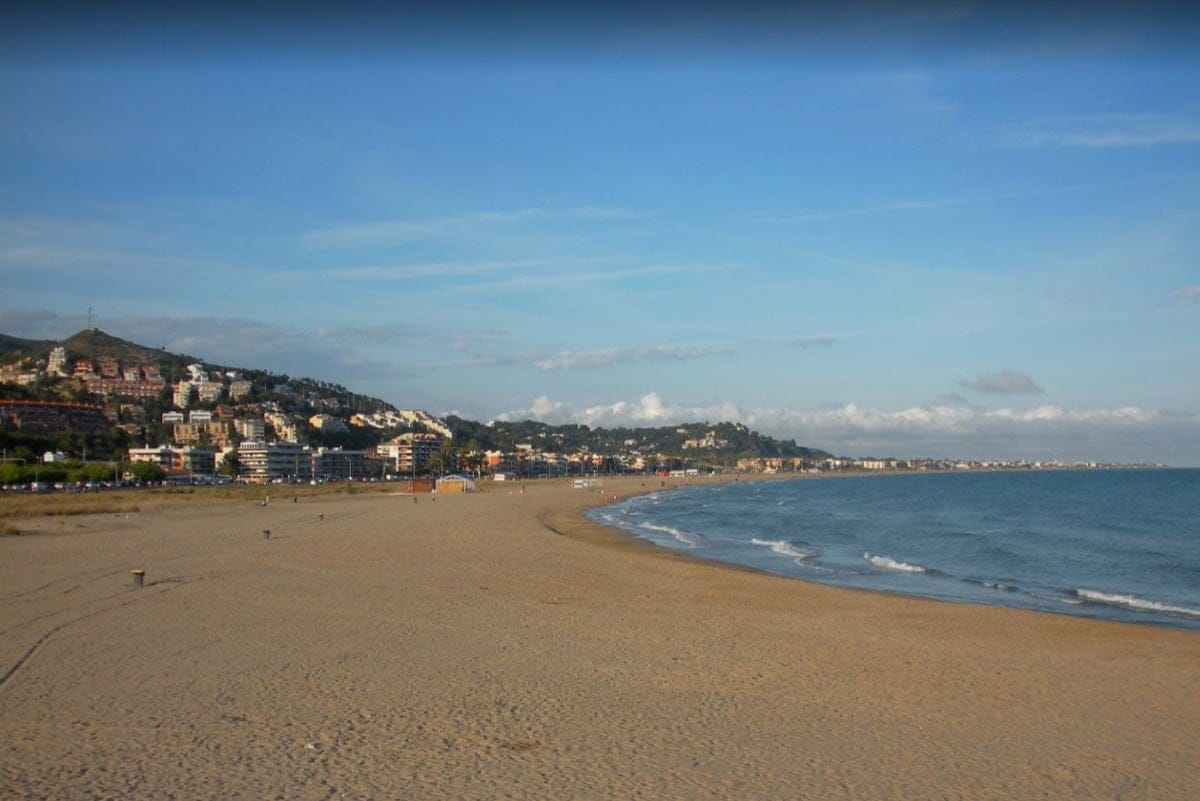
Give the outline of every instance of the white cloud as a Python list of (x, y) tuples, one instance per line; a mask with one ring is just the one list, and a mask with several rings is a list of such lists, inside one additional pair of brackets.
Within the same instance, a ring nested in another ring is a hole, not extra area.
[(543, 372), (564, 369), (585, 369), (607, 367), (628, 363), (694, 360), (731, 352), (735, 347), (731, 342), (693, 345), (664, 345), (630, 348), (612, 348), (589, 351), (562, 350), (542, 358), (535, 358), (532, 365)]
[(800, 336), (787, 340), (786, 344), (792, 347), (804, 350), (815, 347), (831, 347), (836, 341), (835, 337), (814, 335), (815, 336)]
[(337, 246), (397, 243), (429, 239), (434, 240), (492, 235), (499, 229), (510, 228), (528, 223), (541, 223), (570, 222), (583, 223), (642, 218), (648, 216), (646, 212), (626, 208), (583, 206), (559, 209), (529, 208), (504, 211), (485, 211), (414, 220), (385, 220), (337, 225), (311, 230), (301, 235), (301, 242), (317, 246)]
[(1073, 410), (1047, 405), (1023, 409), (978, 410), (962, 405), (945, 404), (890, 410), (867, 408), (851, 403), (828, 409), (804, 410), (770, 407), (746, 409), (729, 402), (690, 404), (669, 401), (652, 392), (635, 399), (580, 407), (542, 395), (528, 409), (512, 410), (495, 417), (500, 420), (537, 419), (553, 424), (574, 423), (595, 427), (656, 426), (687, 422), (739, 422), (769, 435), (843, 455), (952, 458), (1043, 459), (1162, 462), (1188, 465), (1200, 462), (1200, 420), (1194, 415), (1125, 407), (1110, 409)]
[(1115, 148), (1200, 143), (1200, 122), (1163, 115), (1143, 114), (1107, 114), (1072, 118), (1045, 123), (1042, 130), (1025, 132), (1019, 138), (1025, 145), (1040, 147), (1093, 148)]
[(1170, 293), (1170, 297), (1179, 300), (1187, 302), (1200, 302), (1200, 285), (1191, 285), (1177, 288)]
[(960, 382), (962, 386), (982, 393), (1006, 395), (1027, 394), (1041, 394), (1045, 391), (1039, 386), (1026, 374), (1011, 370), (1005, 370), (1001, 372), (979, 376), (973, 380)]

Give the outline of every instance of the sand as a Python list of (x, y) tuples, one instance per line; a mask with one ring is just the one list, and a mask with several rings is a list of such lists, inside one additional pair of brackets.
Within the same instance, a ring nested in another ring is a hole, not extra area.
[[(696, 562), (582, 521), (578, 511), (601, 496), (563, 483), (531, 482), (524, 496), (497, 484), (485, 493), (446, 497), (345, 496), (253, 503), (21, 521), (22, 536), (0, 538), (0, 797), (15, 799), (502, 799), (1197, 799), (1200, 794), (1200, 638), (1190, 632), (908, 599), (827, 587)], [(606, 493), (638, 492), (641, 481), (605, 481)], [(145, 568), (145, 587), (133, 588), (132, 568)]]

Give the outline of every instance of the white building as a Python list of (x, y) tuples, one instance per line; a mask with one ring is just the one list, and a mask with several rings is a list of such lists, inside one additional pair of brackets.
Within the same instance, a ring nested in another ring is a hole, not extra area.
[(259, 441), (248, 441), (240, 444), (238, 448), (239, 466), (239, 480), (248, 483), (269, 483), (279, 480), (286, 481), (307, 482), (312, 479), (312, 450), (294, 443), (266, 443)]
[(58, 346), (51, 350), (48, 360), (46, 371), (49, 375), (61, 377), (65, 377), (69, 374), (67, 370), (67, 355), (64, 347)]
[(265, 439), (265, 421), (260, 419), (238, 419), (234, 421), (234, 428), (238, 435), (244, 440), (260, 441)]
[(345, 422), (339, 418), (328, 414), (316, 414), (309, 418), (309, 424), (316, 429), (329, 432), (339, 432), (348, 430)]

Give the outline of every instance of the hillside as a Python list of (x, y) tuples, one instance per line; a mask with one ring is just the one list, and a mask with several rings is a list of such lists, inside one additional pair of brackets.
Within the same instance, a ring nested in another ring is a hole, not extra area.
[(10, 363), (24, 357), (46, 351), (53, 347), (56, 343), (46, 340), (32, 340), (15, 337), (0, 333), (0, 364)]
[[(122, 442), (167, 443), (173, 439), (173, 428), (161, 421), (162, 412), (175, 408), (171, 393), (178, 382), (196, 381), (221, 391), (190, 398), (187, 409), (221, 409), (226, 421), (246, 416), (261, 419), (270, 409), (275, 425), (295, 425), (294, 439), (306, 444), (366, 449), (411, 427), (390, 403), (317, 378), (295, 378), (258, 369), (223, 366), (129, 342), (94, 328), (79, 332), (60, 343), (29, 340), (0, 335), (0, 398), (103, 404), (118, 425), (104, 436), (104, 452), (121, 447)], [(525, 445), (539, 452), (666, 457), (706, 466), (730, 465), (743, 458), (824, 459), (831, 454), (763, 435), (740, 424), (699, 422), (652, 428), (594, 428), (571, 424), (556, 426), (534, 421), (482, 423), (451, 416), (441, 425), (419, 427), (452, 432), (455, 447), (512, 452)], [(63, 431), (23, 444), (40, 447), (97, 451), (99, 432)], [(337, 418), (343, 423), (325, 431), (308, 423), (313, 414)], [(55, 371), (47, 371), (51, 351), (59, 345), (66, 351), (66, 363)], [(22, 444), (22, 432), (5, 429), (0, 420), (0, 438), (10, 447)], [(346, 426), (348, 419), (354, 414), (384, 419), (382, 423)], [(95, 374), (103, 368), (114, 378), (105, 379)]]
[(597, 454), (638, 453), (643, 455), (668, 454), (713, 464), (728, 463), (741, 458), (799, 458), (819, 460), (833, 456), (825, 451), (799, 446), (792, 440), (778, 440), (751, 430), (738, 423), (690, 423), (652, 428), (590, 428), (584, 425), (570, 424), (556, 426), (534, 421), (480, 423), (451, 416), (446, 421), (453, 431), (455, 441), (473, 440), (485, 448), (511, 451), (521, 444), (530, 444), (539, 450), (569, 452), (585, 449)]
[(86, 359), (96, 362), (102, 359), (111, 359), (123, 365), (128, 364), (138, 365), (149, 364), (157, 366), (168, 384), (186, 377), (186, 364), (197, 363), (197, 359), (186, 355), (169, 353), (164, 348), (156, 349), (140, 345), (108, 334), (96, 328), (81, 331), (57, 344), (65, 348), (71, 359)]
[[(95, 364), (105, 360), (113, 361), (124, 367), (156, 366), (167, 385), (189, 378), (188, 365), (199, 364), (209, 373), (237, 374), (252, 382), (256, 394), (283, 401), (286, 406), (289, 399), (299, 399), (326, 410), (356, 412), (395, 410), (392, 405), (380, 399), (355, 393), (340, 385), (312, 378), (297, 378), (262, 370), (209, 363), (188, 355), (171, 353), (162, 348), (151, 348), (110, 335), (96, 328), (81, 331), (60, 342), (25, 340), (0, 334), (0, 366), (31, 360), (43, 367), (52, 349), (58, 346), (64, 347), (70, 364), (80, 360), (87, 360)], [(53, 400), (63, 397), (62, 381), (47, 381), (26, 393), (32, 397)], [(71, 397), (76, 400), (84, 400), (76, 390)]]

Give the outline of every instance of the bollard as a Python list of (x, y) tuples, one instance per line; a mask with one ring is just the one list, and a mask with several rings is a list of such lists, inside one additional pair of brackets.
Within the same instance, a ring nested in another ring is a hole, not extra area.
[(144, 581), (145, 569), (133, 569), (131, 572), (133, 579), (133, 586), (136, 588), (140, 588), (144, 586)]
[(269, 529), (263, 529), (262, 532), (262, 538), (267, 541), (270, 537), (271, 533)]

